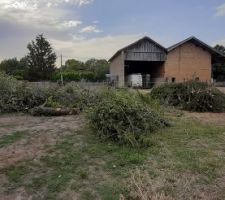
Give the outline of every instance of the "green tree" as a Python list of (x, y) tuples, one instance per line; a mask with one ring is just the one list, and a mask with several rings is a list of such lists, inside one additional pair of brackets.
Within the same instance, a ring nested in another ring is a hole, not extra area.
[(28, 44), (27, 49), (28, 47), (29, 53), (27, 56), (28, 68), (28, 77), (30, 81), (49, 80), (51, 77), (56, 68), (55, 66), (56, 58), (57, 58), (55, 53), (52, 48), (51, 45), (42, 34), (37, 36), (35, 40)]
[(69, 72), (74, 71), (74, 72), (81, 71), (85, 71), (85, 68), (84, 63), (75, 59), (70, 59), (68, 60), (67, 60), (64, 67), (63, 66), (63, 71)]
[(223, 45), (219, 45), (217, 44), (214, 48), (218, 51), (222, 53), (224, 56), (225, 54), (225, 47)]
[(19, 60), (16, 58), (12, 58), (4, 60), (0, 63), (0, 70), (5, 72), (6, 74), (14, 76), (18, 79), (23, 79), (25, 78), (25, 74), (27, 69), (27, 59), (28, 58), (24, 57)]
[[(213, 65), (213, 78), (217, 80), (218, 81), (225, 81), (225, 62), (223, 63), (217, 63)], [(214, 48), (218, 51), (222, 53), (224, 56), (225, 54), (225, 47), (221, 45), (216, 45)]]
[(105, 80), (107, 72), (108, 74), (109, 72), (109, 62), (107, 60), (103, 59), (91, 59), (87, 61), (86, 60), (85, 65), (88, 71), (93, 72), (95, 74), (95, 78), (97, 81), (101, 81)]
[(5, 72), (6, 74), (11, 75), (15, 75), (19, 67), (19, 60), (18, 62), (17, 58), (9, 58), (11, 59), (6, 59), (1, 62), (0, 65), (0, 70)]
[(28, 73), (28, 60), (27, 56), (25, 56), (21, 58), (19, 62), (20, 70), (18, 70), (18, 72), (17, 76), (22, 78), (24, 80), (29, 80)]

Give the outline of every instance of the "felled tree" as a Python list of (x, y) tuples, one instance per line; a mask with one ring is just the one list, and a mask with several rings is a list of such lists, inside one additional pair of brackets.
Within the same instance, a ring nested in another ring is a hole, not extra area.
[(27, 57), (28, 65), (28, 79), (32, 81), (47, 80), (49, 80), (55, 70), (56, 55), (51, 46), (51, 45), (42, 34), (37, 36), (35, 40), (28, 44), (27, 49), (28, 47), (29, 53)]

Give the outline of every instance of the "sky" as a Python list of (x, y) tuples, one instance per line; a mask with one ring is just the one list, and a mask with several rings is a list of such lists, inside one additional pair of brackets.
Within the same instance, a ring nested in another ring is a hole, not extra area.
[(139, 39), (144, 36), (148, 36), (164, 46), (168, 47), (193, 35), (212, 46), (216, 44), (225, 45), (225, 0), (123, 0), (0, 0), (0, 60), (15, 57), (20, 58), (28, 53), (26, 46), (30, 41), (35, 39), (36, 35), (43, 34), (51, 43), (58, 56), (62, 53), (64, 62), (68, 59), (73, 58), (84, 61), (90, 58), (101, 58), (108, 59), (119, 49)]

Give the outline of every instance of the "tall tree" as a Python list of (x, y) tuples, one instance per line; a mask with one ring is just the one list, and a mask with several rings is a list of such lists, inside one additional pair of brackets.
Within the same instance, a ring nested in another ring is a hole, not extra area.
[(27, 56), (28, 68), (28, 76), (29, 80), (34, 81), (45, 80), (49, 80), (51, 77), (56, 68), (55, 65), (56, 59), (57, 57), (50, 44), (42, 34), (37, 36), (35, 40), (28, 44), (27, 49), (28, 47), (29, 53)]
[[(213, 78), (217, 80), (218, 81), (225, 81), (225, 62), (223, 63), (217, 63), (213, 65)], [(214, 48), (218, 51), (222, 53), (224, 56), (225, 54), (225, 47), (222, 45), (216, 45)]]

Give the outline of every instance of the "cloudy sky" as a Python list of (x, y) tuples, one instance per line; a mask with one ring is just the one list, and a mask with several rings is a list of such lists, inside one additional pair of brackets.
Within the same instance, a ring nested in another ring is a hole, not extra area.
[(58, 55), (63, 54), (64, 59), (73, 58), (84, 60), (94, 57), (107, 59), (118, 49), (146, 35), (156, 40), (163, 45), (167, 47), (188, 37), (193, 35), (211, 45), (218, 43), (225, 45), (225, 0), (121, 0), (24, 0), (0, 0), (0, 60), (5, 58), (16, 57), (20, 58), (27, 53), (26, 47), (28, 42), (35, 38), (37, 34), (43, 33), (51, 43)]

